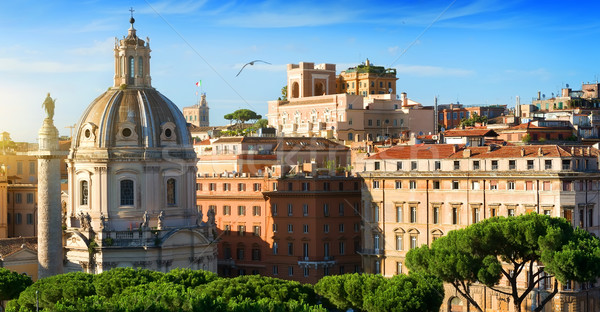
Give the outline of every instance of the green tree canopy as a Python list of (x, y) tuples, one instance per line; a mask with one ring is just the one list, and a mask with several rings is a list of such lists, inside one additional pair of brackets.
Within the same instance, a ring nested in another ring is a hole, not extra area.
[[(412, 250), (407, 254), (406, 265), (411, 270), (428, 272), (451, 284), (476, 310), (483, 311), (471, 295), (470, 288), (473, 282), (481, 283), (500, 293), (511, 297), (515, 311), (521, 311), (521, 304), (533, 290), (538, 287), (541, 280), (548, 277), (555, 277), (552, 292), (537, 305), (535, 311), (542, 311), (545, 304), (551, 300), (558, 291), (557, 280), (564, 283), (570, 280), (581, 282), (594, 281), (600, 274), (600, 241), (584, 230), (574, 228), (564, 219), (533, 213), (516, 217), (494, 217), (472, 225), (466, 228), (449, 232), (447, 236), (435, 240), (429, 249), (427, 245)], [(528, 282), (526, 288), (517, 288), (517, 281), (522, 274)], [(506, 278), (510, 287), (503, 287), (499, 285), (501, 278)]]
[(475, 126), (476, 123), (484, 123), (488, 121), (488, 120), (487, 116), (480, 116), (475, 112), (473, 112), (470, 117), (471, 118), (465, 119), (467, 118), (463, 118), (460, 123), (461, 126), (466, 126), (470, 127)]
[(258, 120), (262, 118), (262, 116), (251, 110), (247, 109), (239, 109), (232, 113), (231, 113), (224, 115), (224, 119), (231, 121), (235, 121), (237, 125), (238, 124), (245, 123), (246, 121), (253, 120)]
[(253, 126), (253, 128), (259, 129), (262, 128), (267, 128), (268, 126), (268, 120), (266, 119), (262, 119), (262, 118), (258, 120), (257, 120)]
[(24, 274), (20, 274), (16, 272), (11, 271), (5, 268), (0, 268), (0, 300), (4, 301), (12, 299), (18, 297), (21, 292), (23, 291), (33, 283), (30, 277)]
[(352, 309), (356, 311), (390, 311), (399, 312), (420, 311), (427, 312), (439, 311), (444, 295), (443, 285), (441, 280), (433, 276), (419, 273), (412, 273), (408, 275), (397, 275), (390, 279), (378, 275), (362, 274), (349, 274), (323, 277), (315, 286), (315, 291), (328, 300), (337, 308), (341, 310)]

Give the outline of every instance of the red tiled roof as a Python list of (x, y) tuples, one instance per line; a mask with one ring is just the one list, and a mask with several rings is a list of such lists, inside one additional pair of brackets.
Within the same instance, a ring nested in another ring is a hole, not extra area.
[[(441, 159), (450, 157), (454, 152), (454, 145), (450, 144), (417, 144), (419, 145), (405, 146), (396, 146), (385, 151), (371, 156), (367, 159)], [(462, 145), (456, 145), (460, 148)]]
[(482, 137), (480, 136), (489, 137), (494, 137), (499, 135), (494, 131), (494, 130), (482, 128), (474, 128), (472, 129), (453, 129), (445, 131), (444, 134), (445, 137)]
[(0, 256), (6, 257), (25, 248), (27, 248), (33, 251), (37, 251), (37, 237), (21, 237), (17, 238), (8, 238), (0, 239)]

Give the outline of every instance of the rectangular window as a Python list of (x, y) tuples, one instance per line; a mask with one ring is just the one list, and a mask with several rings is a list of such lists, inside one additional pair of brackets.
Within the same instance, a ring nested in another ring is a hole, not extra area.
[(292, 182), (288, 182), (288, 191), (292, 191), (293, 189), (293, 183)]
[(323, 231), (324, 229), (324, 233), (329, 233), (329, 224), (324, 224)]
[(26, 216), (27, 220), (26, 220), (28, 225), (29, 225), (33, 224), (33, 215), (32, 213), (28, 213)]
[(209, 191), (216, 191), (216, 183), (209, 183)]
[(497, 216), (497, 212), (496, 214), (497, 209), (492, 207), (491, 209), (490, 207), (490, 211), (491, 217), (493, 217)]
[(473, 208), (473, 212), (472, 210), (473, 215), (472, 222), (475, 223), (479, 222), (480, 220), (480, 212), (479, 208)]
[(397, 234), (396, 237), (396, 250), (398, 251), (402, 251), (403, 249), (403, 236), (401, 234)]
[(238, 183), (238, 191), (245, 191), (246, 189), (246, 184), (244, 183)]
[[(26, 196), (26, 201), (28, 204), (32, 204), (34, 202), (34, 198), (33, 193), (27, 193)], [(87, 201), (86, 202), (87, 204)]]
[(245, 236), (245, 225), (238, 225), (238, 236)]
[(31, 175), (35, 175), (36, 171), (36, 162), (29, 162), (29, 174)]
[(303, 182), (302, 185), (302, 191), (309, 191), (310, 189), (310, 183), (308, 182)]
[(396, 207), (396, 222), (400, 222), (399, 223), (403, 222), (403, 211), (402, 206), (398, 205)]
[(22, 202), (22, 194), (20, 193), (15, 193), (15, 203), (17, 204), (21, 204)]
[(509, 160), (509, 170), (515, 170), (516, 168), (516, 160)]
[(396, 262), (397, 275), (403, 274), (402, 273), (402, 262)]
[(416, 180), (413, 180), (409, 181), (409, 189), (416, 189), (417, 187)]
[(231, 191), (231, 187), (230, 183), (223, 183), (223, 191)]
[(454, 190), (458, 190), (459, 188), (459, 181), (455, 180), (453, 180), (452, 183), (452, 189)]
[(22, 222), (22, 214), (20, 213), (16, 213), (15, 218), (15, 223), (17, 224), (21, 224)]
[(435, 224), (439, 224), (439, 217), (440, 207), (434, 207), (433, 210), (433, 223)]
[(18, 161), (17, 164), (17, 173), (18, 175), (22, 175), (23, 173), (23, 163), (22, 161)]
[(309, 225), (305, 224), (303, 224), (303, 233), (305, 233), (305, 234), (309, 232)]
[(244, 258), (244, 249), (242, 248), (237, 248), (237, 260), (243, 260)]
[(292, 216), (293, 214), (293, 206), (290, 202), (287, 207), (288, 207), (288, 216)]
[(294, 253), (293, 243), (289, 242), (291, 243), (288, 243), (288, 255), (292, 256)]
[(339, 216), (344, 216), (344, 204), (342, 201), (340, 204), (339, 202), (338, 210)]
[(434, 170), (441, 170), (441, 162), (439, 161), (434, 161)]
[(330, 183), (328, 182), (324, 182), (323, 185), (323, 190), (326, 191), (330, 191)]
[(479, 170), (480, 168), (480, 161), (476, 160), (474, 161), (473, 162), (473, 170)]
[(543, 214), (547, 216), (551, 216), (551, 210), (545, 210), (544, 209)]
[(276, 266), (273, 266), (273, 275), (276, 275), (274, 276), (278, 275), (278, 266), (274, 265)]
[(259, 183), (254, 183), (253, 186), (253, 190), (256, 192), (258, 192), (262, 190), (262, 185)]
[(345, 228), (344, 223), (340, 223), (339, 226), (339, 232), (342, 233), (344, 232)]
[(323, 212), (325, 217), (328, 217), (329, 215), (329, 205), (326, 203), (324, 203), (323, 206)]
[(238, 206), (238, 216), (245, 216), (246, 213), (245, 206)]
[(344, 255), (345, 253), (345, 242), (341, 241), (340, 243), (339, 241), (339, 253), (340, 255)]
[(498, 160), (492, 160), (491, 163), (491, 169), (494, 170), (498, 170)]
[(273, 242), (272, 249), (273, 251), (273, 255), (277, 255), (278, 253), (278, 242)]
[(379, 189), (380, 185), (379, 186), (379, 181), (377, 180), (373, 180), (372, 183), (373, 189)]
[(510, 190), (515, 190), (515, 181), (508, 181), (507, 184), (507, 189)]
[(415, 206), (411, 206), (410, 209), (410, 219), (411, 223), (416, 223), (417, 221), (417, 207)]
[(411, 170), (417, 170), (417, 161), (411, 161)]
[(225, 224), (224, 227), (224, 235), (230, 235), (231, 233), (231, 225), (229, 224)]
[(400, 180), (395, 180), (395, 188), (397, 189), (401, 189), (402, 187), (402, 181)]
[(372, 214), (372, 221), (375, 222), (379, 222), (379, 206), (377, 204), (373, 204), (372, 207), (373, 207)]
[(562, 183), (563, 187), (562, 191), (572, 191), (572, 186), (573, 182), (571, 181), (563, 181)]
[(545, 160), (545, 169), (547, 170), (551, 170), (552, 168), (552, 160)]
[(343, 182), (339, 182), (338, 185), (338, 189), (339, 191), (343, 191), (344, 189), (344, 184)]
[(410, 238), (411, 243), (409, 244), (411, 244), (410, 248), (413, 249), (417, 248), (417, 236), (415, 235), (411, 235)]
[(275, 234), (278, 230), (278, 227), (276, 223), (273, 223), (272, 225), (272, 229)]
[(434, 180), (433, 183), (433, 189), (440, 189), (440, 181)]
[(480, 182), (478, 181), (472, 181), (472, 190), (480, 190)]
[(380, 163), (381, 162), (378, 161), (374, 162), (374, 170), (380, 170)]
[(533, 181), (526, 181), (525, 184), (525, 190), (533, 190)]
[(224, 206), (223, 207), (223, 215), (231, 215), (231, 206), (226, 205)]
[(498, 188), (498, 181), (496, 180), (491, 180), (490, 183), (490, 190), (497, 190)]
[(271, 209), (272, 214), (273, 216), (277, 216), (278, 214), (278, 208), (277, 204), (272, 204)]
[(308, 204), (303, 204), (303, 216), (308, 216)]
[(458, 225), (458, 208), (454, 207), (452, 209), (452, 224), (456, 225), (457, 223)]
[(534, 161), (532, 160), (527, 160), (527, 169), (529, 170), (533, 170), (534, 168)]
[(260, 236), (261, 234), (261, 226), (257, 225), (253, 226), (253, 232), (254, 236)]
[(253, 206), (253, 216), (260, 216), (261, 214), (261, 207), (259, 206)]
[(399, 171), (402, 170), (403, 166), (402, 167), (402, 163), (401, 161), (397, 161), (396, 164), (397, 169), (395, 170)]
[(551, 181), (543, 181), (542, 184), (542, 190), (545, 191), (550, 191), (552, 190), (552, 186)]
[(515, 216), (515, 209), (513, 208), (509, 208), (507, 212), (507, 215), (510, 216)]
[(460, 170), (460, 161), (454, 161), (454, 170)]

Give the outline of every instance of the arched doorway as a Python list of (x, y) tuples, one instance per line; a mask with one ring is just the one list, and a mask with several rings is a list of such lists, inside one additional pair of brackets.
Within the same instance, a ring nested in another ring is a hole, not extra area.
[(292, 83), (291, 94), (291, 98), (299, 98), (299, 86), (298, 82), (294, 82)]
[(325, 93), (325, 88), (323, 83), (321, 82), (319, 82), (315, 84), (315, 88), (314, 95), (317, 96), (324, 95)]
[(453, 297), (449, 300), (448, 305), (448, 310), (446, 311), (453, 312), (461, 312), (466, 311), (466, 310), (463, 305), (463, 301), (458, 297)]

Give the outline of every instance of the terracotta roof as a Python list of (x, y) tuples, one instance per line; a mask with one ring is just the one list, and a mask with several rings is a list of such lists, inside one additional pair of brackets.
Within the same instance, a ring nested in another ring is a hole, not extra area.
[(274, 149), (274, 151), (296, 151), (309, 150), (314, 151), (341, 150), (339, 151), (349, 150), (349, 148), (344, 145), (339, 144), (324, 138), (312, 137), (302, 137), (298, 138), (294, 137), (285, 137), (283, 138), (279, 138), (277, 146)]
[(207, 139), (203, 140), (194, 144), (195, 145), (211, 145), (210, 139)]
[(454, 129), (448, 130), (443, 133), (445, 137), (482, 137), (480, 136), (489, 137), (494, 137), (499, 135), (493, 130), (484, 128), (472, 128), (470, 129)]
[(0, 256), (6, 257), (25, 248), (27, 248), (33, 251), (37, 251), (37, 237), (21, 237), (17, 238), (8, 238), (0, 239)]
[[(371, 156), (367, 159), (441, 159), (450, 157), (454, 152), (455, 145), (449, 144), (417, 144), (419, 145), (403, 146), (396, 146), (380, 153)], [(456, 145), (460, 147), (463, 145)]]

